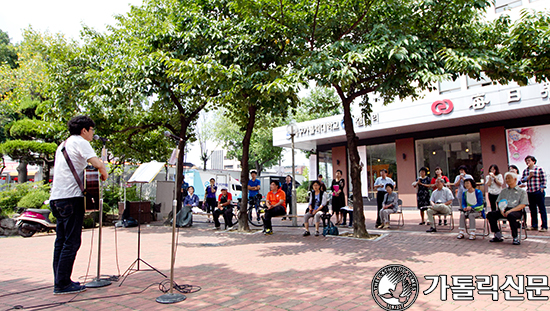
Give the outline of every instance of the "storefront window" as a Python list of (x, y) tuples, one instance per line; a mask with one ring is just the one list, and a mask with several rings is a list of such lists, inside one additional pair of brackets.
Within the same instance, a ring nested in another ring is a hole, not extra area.
[(480, 137), (479, 133), (471, 133), (473, 134), (460, 135), (419, 140), (416, 141), (417, 172), (423, 166), (428, 168), (430, 177), (435, 177), (435, 168), (438, 166), (442, 168), (443, 174), (449, 178), (452, 183), (458, 174), (457, 170), (459, 166), (464, 165), (468, 168), (467, 172), (472, 175), (477, 182), (480, 182), (483, 175), (482, 169), (482, 165)]
[(332, 156), (332, 151), (328, 150), (330, 151), (319, 152), (318, 155), (319, 167), (319, 171), (318, 173), (323, 175), (323, 179), (328, 188), (330, 186), (333, 178)]
[(396, 184), (395, 190), (397, 191), (397, 177), (396, 154), (396, 150), (395, 143), (390, 143), (388, 144), (383, 144), (379, 145), (367, 146), (367, 174), (369, 182), (369, 198), (374, 198), (376, 192), (374, 188), (374, 182), (380, 175), (380, 171), (385, 168), (388, 172), (388, 175)]

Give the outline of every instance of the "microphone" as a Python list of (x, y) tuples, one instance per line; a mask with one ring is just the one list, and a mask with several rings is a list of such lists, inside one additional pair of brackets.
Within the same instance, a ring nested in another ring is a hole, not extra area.
[(101, 137), (96, 134), (96, 135), (93, 136), (93, 139), (96, 140), (102, 140), (100, 141), (105, 142), (110, 141), (110, 139)]
[(164, 134), (165, 137), (168, 137), (179, 140), (183, 140), (183, 139), (175, 135), (174, 135), (168, 131), (165, 131)]

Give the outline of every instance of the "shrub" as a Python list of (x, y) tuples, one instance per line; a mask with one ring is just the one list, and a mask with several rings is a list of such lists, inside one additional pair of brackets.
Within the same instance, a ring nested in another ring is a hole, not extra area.
[(48, 200), (49, 196), (50, 196), (49, 193), (43, 190), (36, 190), (34, 191), (28, 192), (25, 196), (21, 198), (17, 204), (17, 207), (28, 208), (42, 208), (43, 204), (44, 201)]
[(89, 217), (87, 218), (85, 218), (83, 222), (83, 227), (87, 229), (90, 228), (94, 228), (95, 226), (95, 222), (93, 218)]
[[(118, 210), (118, 202), (123, 202), (124, 196), (124, 192), (123, 194), (124, 189), (117, 184), (112, 184), (105, 187), (103, 192), (104, 212), (105, 213), (109, 212), (113, 210)], [(126, 189), (126, 201), (139, 201), (139, 196), (137, 190), (137, 186), (133, 186)]]
[(297, 196), (297, 203), (308, 203), (308, 192), (305, 188), (299, 187), (297, 190), (296, 194)]
[(12, 186), (10, 190), (0, 191), (0, 209), (4, 210), (5, 213), (9, 213), (14, 211), (17, 206), (19, 201), (30, 192), (39, 191), (43, 191), (48, 193), (50, 189), (50, 185), (48, 184), (44, 185), (41, 181), (39, 182), (28, 182)]

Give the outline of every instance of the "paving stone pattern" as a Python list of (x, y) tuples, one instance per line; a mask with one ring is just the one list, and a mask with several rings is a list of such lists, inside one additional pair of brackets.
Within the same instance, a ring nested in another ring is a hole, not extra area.
[[(77, 295), (53, 295), (53, 280), (51, 264), (55, 234), (39, 234), (31, 238), (12, 237), (0, 238), (0, 311), (20, 306), (34, 310), (53, 308), (57, 310), (331, 310), (382, 310), (371, 297), (371, 283), (374, 273), (387, 264), (404, 264), (418, 276), (421, 291), (411, 310), (549, 310), (550, 303), (524, 300), (519, 302), (505, 301), (501, 291), (498, 302), (493, 302), (490, 296), (474, 294), (475, 301), (452, 301), (450, 290), (448, 301), (441, 301), (438, 288), (429, 295), (422, 294), (432, 283), (423, 277), (427, 275), (498, 275), (501, 284), (506, 275), (549, 275), (550, 234), (534, 232), (519, 246), (513, 246), (510, 238), (496, 245), (487, 238), (473, 241), (456, 239), (457, 229), (450, 233), (426, 233), (427, 226), (418, 226), (419, 216), (417, 211), (404, 211), (406, 224), (403, 228), (380, 231), (373, 228), (374, 211), (366, 211), (369, 232), (388, 234), (376, 241), (329, 237), (302, 237), (303, 228), (290, 227), (290, 221), (274, 220), (274, 235), (246, 234), (212, 230), (213, 224), (207, 223), (205, 216), (195, 216), (194, 227), (179, 230), (174, 276), (178, 285), (188, 284), (200, 287), (200, 291), (188, 294), (185, 301), (169, 305), (158, 304), (155, 300), (161, 294), (158, 284), (166, 279), (154, 271), (140, 271), (130, 275), (120, 287), (120, 280), (107, 287), (88, 290)], [(124, 272), (137, 257), (137, 228), (118, 229), (116, 233), (118, 248), (118, 269), (115, 242), (115, 229), (107, 226), (104, 230), (102, 253), (102, 275), (118, 275)], [(142, 227), (141, 244), (141, 258), (169, 276), (170, 267), (171, 228), (151, 225)], [(97, 229), (84, 231), (82, 245), (76, 260), (73, 275), (74, 281), (87, 282), (96, 274)], [(341, 233), (352, 229), (340, 228)], [(92, 260), (89, 268), (90, 248)], [(148, 268), (141, 263), (140, 269)], [(542, 295), (550, 296), (548, 291)]]

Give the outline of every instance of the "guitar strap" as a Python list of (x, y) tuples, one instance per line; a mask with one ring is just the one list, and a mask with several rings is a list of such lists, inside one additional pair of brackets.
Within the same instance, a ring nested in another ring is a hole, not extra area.
[(84, 195), (86, 195), (86, 192), (82, 181), (79, 177), (69, 156), (67, 152), (65, 147), (66, 143), (66, 139), (63, 143), (62, 149), (61, 150), (72, 173), (79, 187)]

